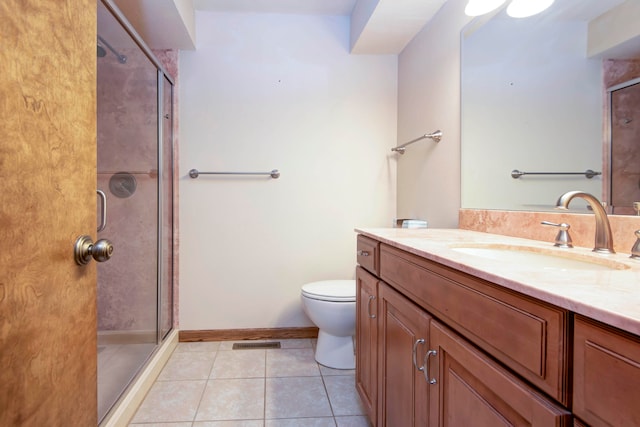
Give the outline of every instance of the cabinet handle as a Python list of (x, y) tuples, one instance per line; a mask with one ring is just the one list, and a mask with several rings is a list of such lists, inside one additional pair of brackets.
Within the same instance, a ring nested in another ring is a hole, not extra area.
[(372, 295), (369, 296), (368, 305), (368, 317), (373, 319), (376, 318), (376, 314), (371, 314), (371, 303), (376, 297)]
[(362, 256), (366, 257), (370, 255), (368, 251), (358, 250), (357, 253), (358, 256)]
[(419, 340), (416, 340), (413, 346), (412, 356), (413, 360), (413, 364), (415, 368), (419, 371), (424, 371), (424, 365), (423, 365), (419, 367), (417, 365), (417, 346), (420, 344), (424, 344), (426, 340), (422, 339), (417, 339)]
[[(437, 381), (435, 378), (431, 378), (429, 377), (428, 368), (428, 360), (430, 356), (437, 357), (437, 350), (428, 350), (424, 357), (423, 369), (423, 373), (426, 381), (430, 384), (433, 385), (437, 383)], [(415, 360), (414, 363), (415, 365)]]

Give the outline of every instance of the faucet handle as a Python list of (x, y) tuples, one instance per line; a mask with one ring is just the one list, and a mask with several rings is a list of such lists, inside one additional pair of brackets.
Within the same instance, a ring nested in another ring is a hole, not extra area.
[[(556, 236), (554, 246), (564, 248), (573, 248), (572, 241), (569, 233), (570, 225), (566, 223), (555, 223), (547, 221), (542, 221), (541, 224), (550, 226), (559, 227), (558, 233)], [(639, 250), (639, 258), (640, 256), (640, 248)]]
[(636, 230), (634, 233), (636, 237), (636, 241), (631, 250), (631, 253), (630, 258), (636, 259), (640, 260), (640, 230)]

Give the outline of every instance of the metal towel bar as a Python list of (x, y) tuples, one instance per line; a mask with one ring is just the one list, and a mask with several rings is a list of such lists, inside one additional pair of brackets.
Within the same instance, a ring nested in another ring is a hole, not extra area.
[(423, 135), (415, 139), (393, 148), (391, 150), (403, 155), (406, 149), (405, 147), (411, 144), (426, 138), (432, 139), (436, 142), (440, 142), (442, 138), (442, 131), (438, 130), (432, 133)]
[(269, 172), (202, 172), (192, 168), (189, 172), (189, 176), (194, 179), (201, 175), (261, 175), (270, 175), (274, 179), (280, 178), (280, 172), (276, 169)]
[(590, 179), (594, 177), (602, 174), (602, 172), (597, 172), (589, 169), (583, 172), (525, 172), (517, 170), (513, 170), (511, 173), (512, 178), (517, 179), (524, 175), (583, 175), (587, 178)]

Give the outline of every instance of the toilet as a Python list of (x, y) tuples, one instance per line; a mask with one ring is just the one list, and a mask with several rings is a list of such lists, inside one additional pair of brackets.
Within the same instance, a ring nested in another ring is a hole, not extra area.
[(311, 320), (319, 329), (315, 355), (316, 361), (325, 366), (336, 369), (355, 369), (355, 360), (353, 338), (355, 334), (356, 312), (356, 287), (355, 280), (329, 280), (309, 283), (302, 286), (301, 293), (301, 300), (304, 311)]

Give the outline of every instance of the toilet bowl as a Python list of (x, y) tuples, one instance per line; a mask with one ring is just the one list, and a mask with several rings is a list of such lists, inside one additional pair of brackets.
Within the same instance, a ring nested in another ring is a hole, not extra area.
[(330, 280), (309, 283), (302, 286), (301, 293), (302, 306), (306, 314), (319, 329), (315, 355), (316, 361), (325, 366), (336, 369), (355, 369), (355, 360), (353, 338), (355, 334), (356, 312), (356, 291), (355, 280)]

